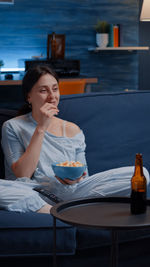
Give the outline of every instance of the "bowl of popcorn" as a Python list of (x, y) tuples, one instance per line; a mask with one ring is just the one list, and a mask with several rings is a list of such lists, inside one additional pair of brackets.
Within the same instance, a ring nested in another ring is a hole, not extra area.
[(65, 161), (63, 162), (58, 163), (53, 163), (52, 166), (53, 172), (54, 170), (55, 175), (62, 179), (69, 178), (67, 179), (74, 180), (82, 176), (86, 169), (86, 165), (85, 165), (78, 161)]

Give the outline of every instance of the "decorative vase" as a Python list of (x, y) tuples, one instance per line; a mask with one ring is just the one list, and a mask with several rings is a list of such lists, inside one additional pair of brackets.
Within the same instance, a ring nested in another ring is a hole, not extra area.
[(109, 34), (107, 33), (96, 33), (96, 42), (97, 46), (103, 48), (107, 47), (109, 40)]

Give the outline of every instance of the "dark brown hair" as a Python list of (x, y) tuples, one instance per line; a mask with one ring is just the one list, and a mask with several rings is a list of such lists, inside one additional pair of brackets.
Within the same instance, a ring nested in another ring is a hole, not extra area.
[(28, 113), (32, 111), (32, 109), (28, 102), (28, 95), (29, 93), (32, 89), (35, 84), (43, 75), (48, 74), (52, 75), (57, 81), (58, 83), (59, 81), (58, 77), (57, 75), (53, 69), (52, 69), (47, 65), (43, 65), (39, 64), (32, 67), (27, 71), (22, 81), (22, 87), (25, 103), (23, 107), (19, 110), (18, 115), (22, 115)]

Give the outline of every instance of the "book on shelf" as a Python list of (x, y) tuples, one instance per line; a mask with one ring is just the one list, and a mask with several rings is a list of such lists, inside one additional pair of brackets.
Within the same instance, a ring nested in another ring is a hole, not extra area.
[(115, 47), (119, 47), (119, 26), (118, 25), (114, 25), (113, 28), (114, 44), (113, 42), (113, 46)]
[(119, 24), (110, 24), (109, 35), (109, 41), (108, 46), (111, 47), (117, 47), (121, 46), (121, 41), (122, 43), (121, 38), (121, 25)]
[(109, 29), (109, 41), (108, 45), (109, 47), (113, 47), (114, 45), (114, 38), (113, 29), (114, 25), (112, 24), (110, 24)]

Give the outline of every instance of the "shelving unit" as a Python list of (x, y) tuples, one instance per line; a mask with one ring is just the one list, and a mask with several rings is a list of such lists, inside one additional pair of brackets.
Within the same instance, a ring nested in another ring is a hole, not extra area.
[(104, 48), (98, 47), (94, 47), (88, 48), (88, 51), (91, 52), (95, 52), (110, 51), (126, 51), (130, 52), (139, 51), (148, 51), (150, 48), (150, 47), (142, 47), (138, 46), (140, 47), (134, 46), (131, 46), (127, 47), (108, 47)]

